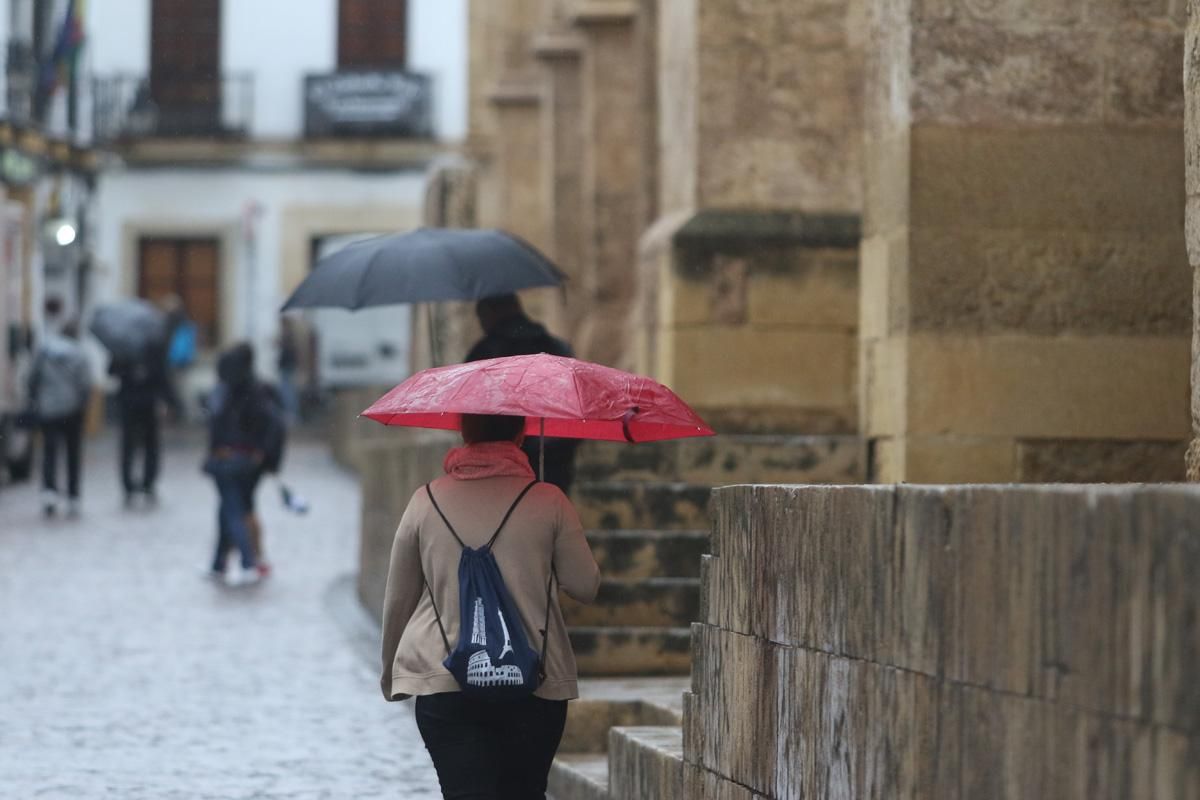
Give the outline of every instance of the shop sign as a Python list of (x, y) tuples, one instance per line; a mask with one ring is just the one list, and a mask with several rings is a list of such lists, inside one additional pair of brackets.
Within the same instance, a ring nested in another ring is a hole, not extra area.
[(327, 137), (341, 135), (416, 137), (424, 138), (432, 136), (431, 107), (431, 82), (428, 76), (402, 71), (374, 70), (342, 72), (325, 75), (311, 75), (305, 77), (305, 130), (308, 137)]

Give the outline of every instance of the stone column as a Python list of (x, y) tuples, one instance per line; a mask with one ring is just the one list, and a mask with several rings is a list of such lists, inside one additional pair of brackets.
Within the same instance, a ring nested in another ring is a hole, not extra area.
[(545, 202), (543, 208), (547, 253), (569, 276), (568, 285), (562, 293), (557, 319), (547, 321), (555, 331), (573, 342), (577, 339), (581, 320), (586, 316), (589, 306), (583, 287), (584, 270), (583, 187), (583, 170), (581, 72), (582, 37), (565, 28), (565, 21), (555, 16), (544, 34), (534, 41), (535, 52), (543, 67), (543, 101), (541, 106), (542, 180)]
[(671, 384), (723, 432), (846, 432), (855, 428), (858, 213), (860, 209), (862, 0), (834, 4), (817, 0), (671, 0), (659, 6), (659, 218), (641, 239), (635, 350), (637, 366)]
[(1186, 212), (1188, 253), (1193, 275), (1193, 339), (1191, 381), (1191, 408), (1192, 438), (1187, 457), (1187, 480), (1200, 482), (1200, 10), (1188, 4), (1184, 74), (1186, 103), (1185, 136), (1187, 202)]
[(578, 0), (571, 9), (570, 21), (585, 41), (581, 59), (582, 187), (583, 271), (576, 290), (585, 298), (587, 313), (580, 324), (576, 345), (581, 357), (615, 366), (622, 365), (627, 337), (624, 318), (632, 298), (634, 256), (640, 229), (636, 215), (639, 128), (637, 99), (638, 71), (634, 41), (637, 3), (605, 0)]
[(1186, 401), (1190, 324), (1183, 230), (1184, 166), (1180, 142), (1183, 107), (1181, 80), (1183, 2), (1114, 0), (1101, 2), (871, 0), (865, 223), (862, 263), (862, 428), (873, 444), (874, 479), (925, 482), (1084, 480), (1162, 480), (1180, 477), (1188, 425)]
[[(543, 0), (475, 0), (472, 5), (471, 34), (471, 126), (470, 153), (480, 162), (479, 226), (501, 228), (521, 237), (540, 249), (548, 249), (549, 237), (546, 222), (547, 195), (542, 180), (542, 74), (534, 55), (535, 39), (544, 26)], [(527, 309), (534, 318), (554, 317), (558, 295), (551, 289), (521, 293)]]

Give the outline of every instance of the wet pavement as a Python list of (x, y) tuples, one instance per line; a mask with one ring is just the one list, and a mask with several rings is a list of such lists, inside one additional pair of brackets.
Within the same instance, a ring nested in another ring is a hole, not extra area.
[(43, 519), (30, 485), (0, 488), (0, 798), (437, 798), (436, 777), (413, 723), (411, 705), (383, 703), (376, 673), (353, 647), (345, 626), (351, 574), (356, 570), (359, 497), (353, 477), (335, 466), (319, 442), (297, 444), (289, 454), (284, 475), (313, 502), (307, 517), (288, 514), (270, 484), (260, 488), (258, 498), (265, 525), (265, 549), (275, 573), (261, 585), (232, 588), (216, 585), (203, 577), (213, 547), (216, 500), (209, 481), (200, 473), (198, 438), (170, 435), (157, 509), (122, 509), (111, 439), (87, 443), (81, 519)]

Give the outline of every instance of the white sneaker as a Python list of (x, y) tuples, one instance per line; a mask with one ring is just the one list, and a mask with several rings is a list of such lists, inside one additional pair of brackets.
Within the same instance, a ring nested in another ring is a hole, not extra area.
[(248, 569), (242, 569), (238, 572), (236, 580), (231, 581), (230, 585), (242, 587), (256, 585), (262, 580), (262, 576), (256, 567)]

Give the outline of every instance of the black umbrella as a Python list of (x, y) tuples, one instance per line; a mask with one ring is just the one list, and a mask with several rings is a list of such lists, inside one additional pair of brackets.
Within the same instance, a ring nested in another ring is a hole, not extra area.
[(164, 344), (167, 332), (167, 323), (165, 315), (151, 303), (140, 299), (127, 299), (99, 306), (95, 311), (89, 329), (116, 358), (135, 359), (143, 357), (152, 347)]
[(566, 276), (547, 258), (524, 241), (499, 230), (424, 228), (405, 233), (384, 235), (353, 243), (322, 259), (283, 305), (283, 310), (330, 307), (352, 309), (383, 305), (460, 300), (469, 301), (529, 288), (561, 285)]

